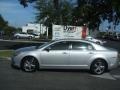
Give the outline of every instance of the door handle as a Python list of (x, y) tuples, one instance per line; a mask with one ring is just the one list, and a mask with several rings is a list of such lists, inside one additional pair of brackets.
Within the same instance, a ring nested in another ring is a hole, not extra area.
[(67, 54), (67, 52), (63, 52), (63, 54)]
[(89, 52), (89, 54), (95, 54), (93, 52)]

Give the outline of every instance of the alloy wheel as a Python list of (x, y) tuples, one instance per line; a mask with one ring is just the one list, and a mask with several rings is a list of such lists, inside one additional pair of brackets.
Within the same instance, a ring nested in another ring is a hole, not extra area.
[(31, 57), (26, 57), (28, 58), (25, 58), (22, 65), (22, 69), (27, 72), (31, 72), (36, 71), (37, 67), (37, 62), (35, 58)]
[(94, 62), (93, 63), (91, 67), (91, 71), (95, 74), (99, 75), (104, 73), (106, 69), (106, 67), (105, 62), (101, 60), (98, 60)]

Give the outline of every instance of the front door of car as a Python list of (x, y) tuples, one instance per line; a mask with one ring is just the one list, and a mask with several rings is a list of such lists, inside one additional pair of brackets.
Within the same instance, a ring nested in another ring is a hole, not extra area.
[(57, 68), (58, 67), (62, 67), (60, 66), (65, 67), (66, 67), (67, 64), (68, 66), (69, 52), (69, 48), (68, 50), (69, 46), (69, 43), (65, 41), (61, 41), (63, 42), (58, 42), (53, 44), (49, 46), (42, 50), (44, 51), (41, 52), (41, 56), (40, 57), (42, 66), (49, 66)]
[(70, 52), (70, 64), (71, 66), (75, 66), (79, 68), (80, 67), (82, 67), (87, 66), (88, 62), (88, 60), (92, 57), (94, 53), (94, 49), (92, 45), (84, 42), (71, 42), (72, 48)]

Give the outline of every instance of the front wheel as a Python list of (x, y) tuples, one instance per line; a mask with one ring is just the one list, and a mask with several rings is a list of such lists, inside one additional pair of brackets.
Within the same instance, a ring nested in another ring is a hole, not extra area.
[(32, 36), (29, 36), (29, 39), (32, 39)]
[(98, 75), (102, 74), (106, 71), (107, 67), (105, 61), (103, 60), (97, 60), (93, 62), (91, 66), (90, 71), (94, 74)]
[(102, 43), (99, 42), (97, 42), (95, 43), (100, 45)]
[(26, 72), (35, 72), (38, 68), (39, 67), (38, 64), (37, 60), (33, 57), (25, 57), (22, 62), (21, 65), (22, 70)]

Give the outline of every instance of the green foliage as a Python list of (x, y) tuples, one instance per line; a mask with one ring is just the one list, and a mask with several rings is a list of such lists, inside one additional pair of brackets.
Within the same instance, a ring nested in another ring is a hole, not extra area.
[(3, 30), (6, 25), (7, 27), (8, 23), (8, 22), (4, 20), (2, 16), (0, 14), (0, 29)]
[[(38, 23), (42, 23), (49, 27), (49, 38), (51, 38), (52, 32), (52, 24), (56, 24), (60, 25), (58, 24), (65, 25), (70, 25), (72, 21), (72, 10), (73, 8), (71, 4), (66, 0), (56, 0), (60, 2), (59, 3), (54, 0), (37, 0), (35, 6), (33, 7), (35, 7), (37, 11), (36, 15), (36, 19)], [(57, 6), (56, 4), (57, 2)]]
[(16, 30), (17, 29), (11, 26), (6, 26), (4, 29), (5, 36), (6, 35), (10, 37), (14, 34), (12, 33), (16, 31)]
[(115, 26), (116, 25), (120, 22), (120, 0), (76, 0), (77, 1), (77, 5), (75, 7), (71, 2), (75, 0), (19, 0), (22, 1), (23, 1), (23, 6), (25, 3), (25, 5), (29, 2), (33, 1), (37, 1), (36, 2), (35, 8), (37, 9), (36, 17), (37, 21), (41, 21), (40, 22), (45, 24), (49, 26), (51, 23), (58, 24), (63, 24), (79, 25), (83, 25), (85, 22), (89, 27), (91, 29), (98, 28), (100, 23), (101, 23), (101, 20), (105, 20), (106, 19), (110, 21), (108, 22), (114, 22)]
[[(99, 26), (101, 22), (107, 19), (109, 22), (113, 22), (114, 26), (114, 27), (120, 23), (120, 0), (76, 0), (78, 2), (76, 4), (75, 6), (73, 3), (70, 2), (75, 1), (75, 0), (21, 0), (19, 0), (24, 2), (23, 6), (24, 5), (25, 5), (31, 1), (36, 1), (35, 8), (37, 9), (36, 18), (37, 22), (42, 23), (48, 26), (49, 28), (49, 36), (52, 36), (52, 24), (70, 25), (80, 26), (84, 24), (86, 24), (92, 32), (96, 29), (97, 30), (99, 30)], [(102, 33), (98, 34), (101, 36), (104, 34)], [(112, 27), (109, 26), (110, 30)]]
[(0, 57), (12, 57), (12, 56), (14, 52), (13, 50), (1, 50), (0, 53)]
[[(120, 21), (120, 0), (77, 0), (78, 2), (78, 7), (76, 8), (83, 9), (85, 10), (80, 10), (78, 11), (84, 16), (82, 17), (84, 22), (89, 23), (89, 27), (92, 28), (98, 27), (101, 22), (101, 20), (105, 20), (106, 19), (110, 21), (108, 22), (114, 22), (114, 25), (117, 25)], [(77, 14), (76, 16), (78, 16)]]
[(10, 36), (9, 37), (13, 35), (13, 32), (15, 32), (20, 29), (17, 29), (14, 27), (8, 25), (8, 22), (4, 20), (4, 19), (0, 14), (0, 30), (2, 30), (6, 36)]
[(86, 4), (86, 1), (82, 0), (77, 0), (79, 1), (77, 6), (76, 7), (68, 0), (55, 0), (57, 1), (53, 0), (37, 0), (36, 3), (35, 7), (37, 10), (36, 16), (36, 20), (41, 23), (43, 23), (48, 26), (50, 26), (52, 24), (70, 25), (75, 25), (79, 26), (84, 24), (88, 24), (89, 26), (89, 28), (95, 28), (99, 26), (101, 19), (100, 21), (100, 17), (99, 15), (101, 14), (98, 14), (98, 10), (97, 9), (99, 8), (95, 8), (95, 6), (94, 5), (90, 5)]
[(60, 5), (59, 4), (59, 8), (55, 8), (55, 6), (53, 2), (55, 1), (53, 0), (38, 0), (36, 3), (35, 8), (37, 9), (36, 18), (37, 21), (45, 24), (48, 26), (51, 24), (66, 24), (70, 23), (70, 22), (72, 19), (72, 14), (71, 16), (72, 10), (72, 8), (69, 2), (65, 0), (63, 0), (59, 1)]

